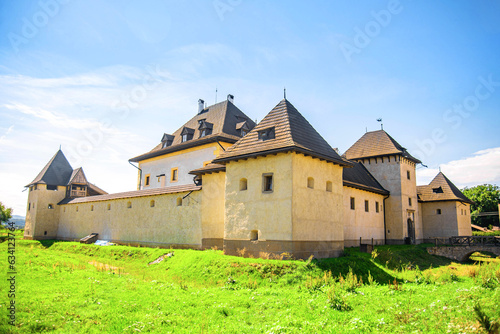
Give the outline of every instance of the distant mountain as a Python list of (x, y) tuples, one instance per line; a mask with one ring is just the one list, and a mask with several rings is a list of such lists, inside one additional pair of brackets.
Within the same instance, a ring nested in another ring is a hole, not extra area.
[(15, 227), (20, 228), (24, 228), (25, 224), (25, 216), (13, 215), (9, 222), (13, 222)]

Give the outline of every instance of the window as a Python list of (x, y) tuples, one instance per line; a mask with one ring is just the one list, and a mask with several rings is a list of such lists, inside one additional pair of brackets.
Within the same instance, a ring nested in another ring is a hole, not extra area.
[(307, 187), (311, 189), (314, 189), (314, 178), (310, 177), (308, 177), (307, 180)]
[(63, 210), (63, 212), (66, 212), (66, 207), (64, 207)]
[(409, 206), (412, 206), (412, 197), (411, 199), (409, 196), (408, 201)]
[(380, 208), (379, 207), (379, 202), (375, 202), (375, 208), (377, 213), (379, 213)]
[(443, 191), (442, 187), (437, 187), (439, 188), (433, 188), (433, 193), (443, 193)]
[(356, 198), (352, 197), (350, 199), (350, 206), (351, 210), (355, 210), (355, 199)]
[(108, 203), (107, 208), (108, 211), (111, 210), (111, 204), (109, 204)]
[(242, 178), (241, 180), (240, 178), (239, 189), (241, 191), (247, 190), (247, 180), (246, 178)]
[(79, 207), (77, 205), (76, 207), (76, 212), (78, 212), (79, 211)]
[(442, 212), (441, 209), (437, 209), (436, 212), (436, 214), (441, 215)]
[(273, 174), (271, 173), (266, 173), (268, 174), (263, 174), (263, 192), (273, 192)]
[(179, 197), (177, 199), (177, 206), (182, 206), (182, 199), (183, 198)]
[(156, 201), (152, 200), (150, 202), (150, 207), (155, 207), (155, 202)]
[(33, 209), (35, 209), (35, 203), (33, 203)]
[(32, 209), (31, 208), (31, 203), (29, 203), (28, 210)]
[(44, 231), (44, 235), (47, 235), (47, 231)]
[(182, 142), (184, 142), (188, 141), (188, 136), (189, 135), (185, 134), (183, 135), (182, 136)]
[(94, 211), (94, 205), (91, 205), (90, 211)]
[(56, 191), (58, 190), (57, 185), (47, 185), (47, 190), (51, 190)]
[(365, 212), (369, 212), (369, 201), (367, 200), (365, 200)]
[(253, 241), (257, 241), (258, 239), (258, 230), (252, 230), (250, 234), (250, 240)]
[(258, 139), (261, 140), (266, 141), (264, 140), (274, 139), (275, 137), (275, 129), (276, 128), (272, 127), (258, 132)]
[(145, 177), (145, 186), (149, 186), (150, 184), (150, 174), (147, 174)]
[(332, 183), (331, 181), (327, 181), (326, 184), (326, 191), (328, 192), (332, 192)]
[(407, 179), (410, 180), (411, 178), (411, 176), (410, 171), (407, 171)]
[(129, 200), (127, 203), (127, 208), (130, 208), (128, 209), (132, 208), (132, 204)]
[(171, 171), (171, 182), (177, 182), (178, 180), (178, 168), (172, 168)]
[(247, 133), (247, 131), (243, 129), (240, 130), (241, 133), (240, 133), (242, 137), (246, 135)]

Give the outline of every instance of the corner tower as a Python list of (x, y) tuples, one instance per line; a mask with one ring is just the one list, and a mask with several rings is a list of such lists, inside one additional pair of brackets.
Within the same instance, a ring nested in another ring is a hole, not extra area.
[(409, 154), (406, 149), (383, 130), (366, 133), (344, 153), (344, 158), (362, 163), (384, 188), (390, 192), (390, 196), (384, 201), (385, 227), (386, 244), (418, 243), (422, 241), (423, 237), (419, 216), (416, 181), (416, 166), (420, 161)]
[(339, 256), (344, 248), (343, 219), (343, 191), (342, 172), (344, 167), (352, 167), (351, 163), (340, 157), (289, 101), (284, 99), (270, 111), (256, 127), (212, 162), (219, 164), (224, 164), (226, 168), (224, 238), (224, 254), (263, 257), (288, 253), (297, 258), (307, 258), (311, 255), (320, 258)]
[(58, 150), (55, 154), (33, 181), (26, 186), (29, 190), (24, 237), (27, 239), (55, 239), (57, 235), (58, 224), (59, 220), (59, 212), (58, 203), (66, 197), (66, 186), (74, 171), (61, 150)]

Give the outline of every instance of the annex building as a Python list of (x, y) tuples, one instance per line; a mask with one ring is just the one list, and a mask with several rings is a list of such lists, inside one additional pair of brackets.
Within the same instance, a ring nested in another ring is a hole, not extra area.
[(470, 200), (441, 172), (429, 185), (417, 186), (415, 171), (420, 161), (413, 156), (384, 130), (367, 132), (342, 155), (332, 148), (287, 99), (282, 100), (257, 124), (235, 106), (233, 96), (229, 95), (227, 100), (208, 107), (200, 99), (197, 114), (174, 133), (162, 135), (159, 143), (150, 151), (129, 159), (138, 166), (138, 190), (121, 193), (109, 194), (88, 182), (82, 169), (72, 169), (61, 150), (57, 152), (34, 180), (28, 184), (29, 192), (24, 238), (41, 239), (78, 240), (92, 233), (99, 233), (97, 238), (123, 244), (200, 249), (216, 247), (231, 255), (265, 256), (287, 252), (299, 259), (313, 255), (318, 258), (339, 256), (344, 248), (359, 245), (360, 239), (377, 244), (419, 243), (437, 238), (471, 235)]

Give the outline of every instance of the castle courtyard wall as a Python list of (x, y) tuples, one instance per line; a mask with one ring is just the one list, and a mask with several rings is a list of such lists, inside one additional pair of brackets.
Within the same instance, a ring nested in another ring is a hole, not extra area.
[[(189, 192), (185, 192), (108, 200), (60, 205), (60, 219), (57, 238), (64, 240), (77, 240), (92, 233), (99, 233), (98, 239), (124, 244), (201, 249), (202, 239), (201, 216), (201, 190), (190, 192), (189, 197), (183, 198)], [(180, 201), (183, 205), (178, 205)]]

